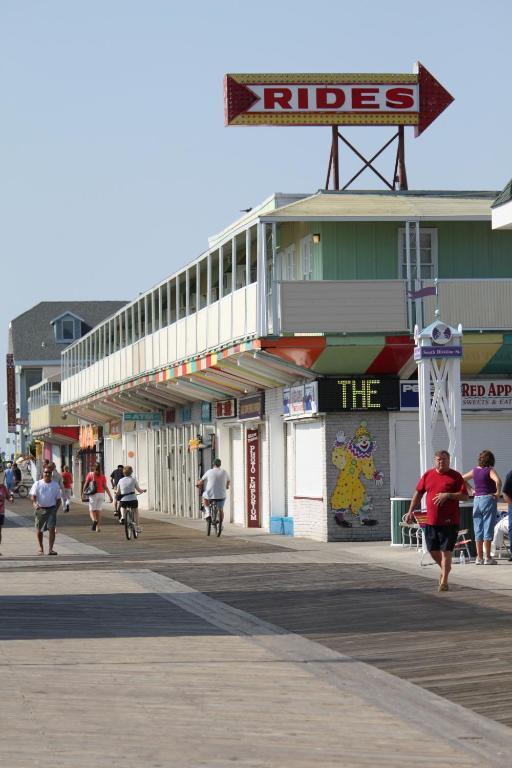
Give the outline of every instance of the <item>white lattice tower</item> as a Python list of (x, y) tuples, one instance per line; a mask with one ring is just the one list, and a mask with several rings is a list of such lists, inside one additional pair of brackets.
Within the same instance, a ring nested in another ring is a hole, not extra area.
[[(451, 466), (461, 472), (462, 468), (462, 441), (460, 364), (462, 353), (462, 326), (456, 329), (446, 325), (438, 319), (421, 331), (415, 327), (415, 356), (418, 366), (420, 468), (422, 474), (432, 467), (434, 449), (448, 448), (451, 456)], [(433, 446), (434, 430), (439, 416), (443, 418), (448, 436), (448, 446)]]

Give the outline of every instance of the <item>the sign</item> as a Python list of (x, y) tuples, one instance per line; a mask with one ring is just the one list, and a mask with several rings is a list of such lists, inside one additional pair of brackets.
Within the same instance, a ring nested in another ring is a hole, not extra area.
[(462, 357), (463, 353), (463, 346), (417, 346), (414, 350), (414, 360), (419, 361), (423, 359), (459, 357)]
[(431, 333), (431, 337), (434, 343), (442, 345), (448, 344), (452, 339), (452, 331), (450, 327), (442, 322), (437, 322), (433, 327)]
[(224, 83), (225, 121), (226, 126), (247, 125), (286, 125), (290, 126), (323, 125), (416, 125), (416, 135), (421, 134), (454, 99), (419, 62), (416, 74), (374, 74), (362, 73), (329, 74), (319, 73), (283, 74), (226, 74)]
[[(461, 382), (461, 408), (466, 411), (479, 410), (512, 410), (512, 380), (497, 380), (470, 380)], [(419, 407), (418, 381), (400, 381), (400, 411), (416, 411)]]
[(236, 415), (236, 399), (229, 399), (215, 402), (215, 406), (214, 410), (216, 419), (230, 418), (234, 418)]
[(16, 433), (16, 398), (15, 375), (15, 371), (14, 358), (13, 354), (6, 354), (6, 361), (7, 387), (7, 415), (8, 433)]
[(256, 429), (248, 429), (246, 433), (246, 462), (247, 504), (248, 508), (247, 523), (248, 527), (260, 528), (260, 512), (259, 501), (260, 489), (259, 466), (259, 431)]
[(238, 416), (240, 420), (259, 418), (264, 414), (264, 392), (258, 392), (239, 399), (238, 402)]
[(318, 391), (317, 382), (315, 381), (283, 389), (283, 416), (286, 417), (307, 415), (311, 416), (318, 412)]
[(327, 378), (318, 380), (318, 408), (320, 412), (363, 411), (377, 411), (398, 410), (400, 405), (399, 396), (399, 386), (397, 377), (359, 376), (351, 377)]
[(125, 412), (123, 415), (123, 421), (141, 421), (157, 423), (161, 422), (161, 414), (158, 412)]

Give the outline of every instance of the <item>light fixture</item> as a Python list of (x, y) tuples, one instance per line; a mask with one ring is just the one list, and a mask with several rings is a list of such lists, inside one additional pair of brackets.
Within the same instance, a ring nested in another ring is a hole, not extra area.
[(321, 237), (320, 233), (314, 233), (312, 236), (313, 243), (315, 244), (319, 244), (321, 241)]

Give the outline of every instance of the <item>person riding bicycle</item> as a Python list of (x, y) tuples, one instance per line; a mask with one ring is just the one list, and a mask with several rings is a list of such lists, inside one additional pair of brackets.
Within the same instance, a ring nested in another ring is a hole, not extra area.
[[(125, 475), (123, 474), (124, 466), (120, 464), (113, 471), (110, 475), (111, 485), (114, 492), (120, 479)], [(115, 497), (114, 508), (114, 517), (120, 518), (119, 503)]]
[(132, 508), (134, 511), (134, 521), (138, 532), (140, 532), (139, 522), (138, 503), (136, 493), (144, 493), (146, 490), (139, 487), (137, 479), (133, 474), (133, 469), (129, 464), (123, 467), (123, 477), (120, 478), (115, 489), (115, 497), (119, 503), (120, 512), (121, 514), (120, 523), (124, 525), (124, 518), (123, 514), (124, 508)]
[(225, 470), (221, 468), (221, 460), (216, 458), (211, 469), (207, 470), (197, 483), (196, 486), (202, 490), (203, 515), (206, 520), (210, 517), (208, 508), (211, 501), (215, 501), (218, 509), (221, 522), (223, 521), (223, 512), (226, 496), (226, 492), (230, 486), (230, 479), (228, 474)]

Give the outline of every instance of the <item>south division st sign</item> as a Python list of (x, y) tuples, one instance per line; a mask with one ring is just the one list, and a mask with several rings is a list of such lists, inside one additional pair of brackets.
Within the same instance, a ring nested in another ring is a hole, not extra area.
[(417, 72), (410, 74), (347, 73), (343, 74), (310, 73), (290, 74), (226, 74), (224, 83), (225, 121), (226, 126), (249, 125), (284, 125), (288, 126), (325, 125), (411, 125), (416, 127), (416, 135), (421, 134), (454, 99), (424, 66), (418, 63)]
[(328, 412), (394, 410), (399, 410), (400, 406), (399, 387), (398, 377), (361, 376), (343, 377), (320, 379), (318, 383), (318, 411), (323, 412)]

